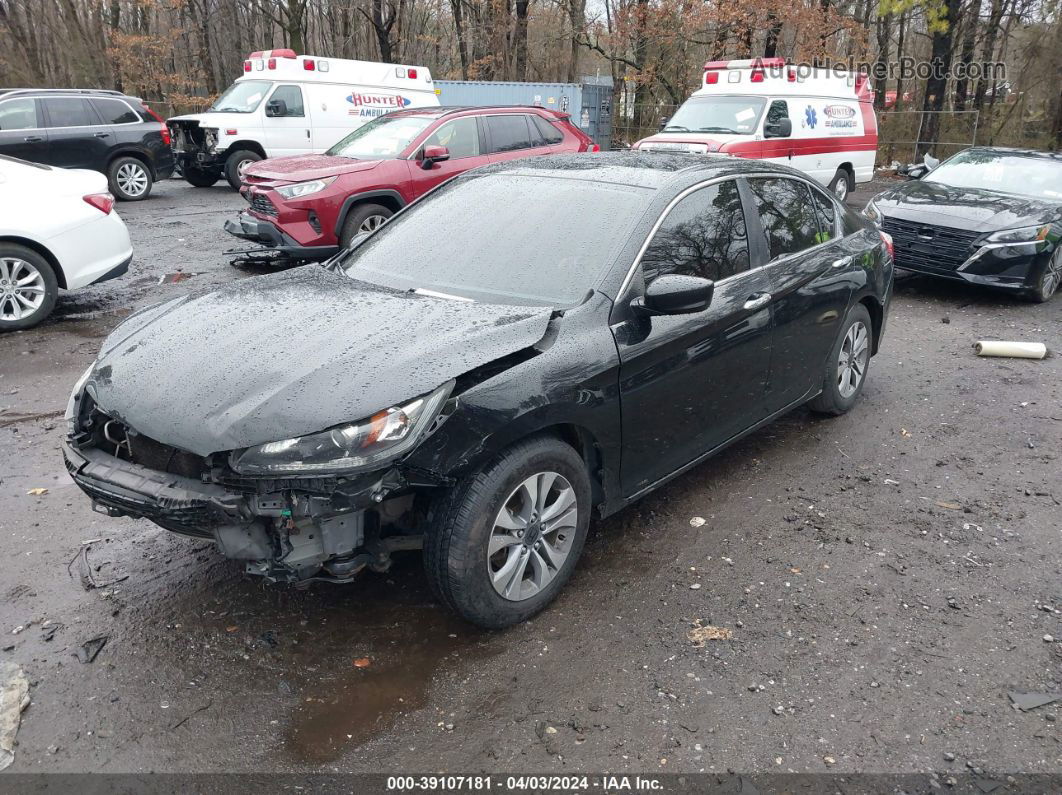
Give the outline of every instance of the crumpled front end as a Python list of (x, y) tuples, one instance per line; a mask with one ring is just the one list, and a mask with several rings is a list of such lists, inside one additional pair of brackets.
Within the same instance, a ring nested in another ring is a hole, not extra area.
[(77, 485), (92, 499), (94, 509), (107, 515), (145, 518), (168, 530), (188, 536), (212, 539), (226, 557), (244, 562), (247, 571), (279, 582), (300, 582), (308, 580), (347, 581), (367, 566), (380, 571), (388, 569), (392, 551), (420, 548), (423, 536), (416, 531), (427, 499), (437, 482), (421, 475), (415, 485), (395, 466), (353, 477), (277, 478), (246, 478), (232, 470), (225, 454), (201, 456), (152, 440), (99, 408), (88, 393), (75, 396), (63, 451), (66, 467)]
[(171, 146), (176, 160), (182, 168), (189, 166), (200, 168), (219, 167), (224, 161), (223, 153), (218, 152), (219, 128), (201, 125), (201, 121), (193, 117), (168, 119), (167, 124), (171, 137)]

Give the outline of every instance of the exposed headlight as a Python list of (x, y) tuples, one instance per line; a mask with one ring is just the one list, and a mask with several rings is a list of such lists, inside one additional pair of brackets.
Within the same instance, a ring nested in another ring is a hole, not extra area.
[(861, 213), (876, 225), (880, 225), (884, 219), (880, 209), (872, 199), (867, 204)]
[(333, 182), (337, 178), (334, 176), (275, 188), (276, 192), (288, 199), (301, 197), (315, 193), (322, 190)]
[(76, 407), (79, 401), (80, 395), (92, 373), (95, 363), (94, 361), (84, 372), (79, 378), (75, 384), (68, 400), (64, 416), (69, 432), (73, 433), (77, 429), (74, 427)]
[(992, 234), (985, 240), (990, 243), (1041, 243), (1046, 240), (1050, 232), (1050, 224), (1041, 226), (1033, 226), (999, 231)]
[(242, 475), (300, 475), (348, 472), (372, 468), (395, 459), (414, 447), (438, 413), (453, 386), (451, 380), (429, 394), (402, 405), (383, 410), (360, 422), (348, 424), (310, 435), (268, 443), (232, 452), (230, 459), (231, 467)]

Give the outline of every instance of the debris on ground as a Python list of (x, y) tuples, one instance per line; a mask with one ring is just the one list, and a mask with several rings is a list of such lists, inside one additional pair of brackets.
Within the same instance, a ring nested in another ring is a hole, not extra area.
[(950, 510), (962, 510), (962, 506), (957, 503), (938, 501), (935, 502), (936, 506)]
[(82, 644), (77, 651), (76, 655), (80, 662), (84, 664), (93, 662), (108, 642), (110, 636), (100, 636), (89, 640)]
[[(128, 575), (123, 575), (104, 582), (99, 582), (95, 579), (92, 566), (89, 561), (89, 553), (93, 544), (100, 539), (94, 539), (87, 541), (83, 541), (77, 554), (67, 565), (68, 573), (72, 575), (71, 569), (76, 561), (78, 568), (79, 578), (84, 591), (104, 589), (128, 579)], [(96, 571), (108, 564), (104, 563), (95, 567)]]
[(27, 496), (42, 496), (48, 494), (48, 489), (41, 487), (31, 488), (31, 489), (27, 491)]
[(371, 660), (365, 656), (361, 658), (356, 658), (353, 662), (354, 667), (359, 668), (366, 668), (371, 666)]
[(1007, 341), (977, 341), (974, 346), (977, 356), (1019, 358), (1042, 359), (1047, 355), (1047, 349), (1045, 343), (1034, 343)]
[(213, 704), (213, 700), (208, 700), (205, 704), (198, 707), (169, 727), (171, 731), (178, 728), (196, 715), (209, 709)]
[(699, 516), (695, 516), (690, 519), (690, 525), (693, 527), (700, 527), (705, 525), (706, 521), (703, 517)]
[(1054, 693), (1038, 693), (1034, 692), (1026, 693), (1011, 691), (1007, 694), (1014, 705), (1023, 712), (1026, 712), (1047, 705), (1062, 699), (1062, 694)]
[(708, 640), (728, 640), (732, 638), (732, 631), (728, 628), (709, 625), (702, 625), (701, 619), (694, 620), (694, 627), (687, 632), (687, 637), (697, 648), (703, 648)]
[(14, 760), (14, 750), (22, 713), (29, 705), (29, 682), (20, 666), (14, 663), (5, 663), (0, 668), (0, 772), (8, 767)]
[(177, 271), (177, 272), (165, 274), (159, 277), (158, 285), (169, 284), (182, 282), (191, 278), (197, 274), (191, 272)]

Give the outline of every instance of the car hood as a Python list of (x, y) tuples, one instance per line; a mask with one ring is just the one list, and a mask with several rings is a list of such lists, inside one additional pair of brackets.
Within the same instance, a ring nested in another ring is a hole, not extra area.
[(323, 154), (307, 154), (273, 158), (257, 162), (248, 168), (245, 173), (249, 176), (264, 180), (274, 180), (290, 182), (299, 182), (357, 172), (369, 171), (376, 168), (381, 161), (371, 160), (358, 160), (346, 157)]
[(980, 232), (1036, 225), (1058, 219), (1062, 210), (1060, 203), (988, 190), (954, 187), (928, 181), (919, 180), (904, 183), (877, 196), (873, 200), (885, 215), (908, 220), (915, 220)]
[(306, 266), (280, 274), (245, 279), (218, 289), (192, 294), (133, 314), (107, 338), (85, 386), (100, 408), (139, 432), (158, 441), (201, 455), (304, 435), (369, 416), (378, 411), (426, 393), (440, 385), (479, 366), (536, 344), (544, 335), (553, 310), (474, 303), (393, 291), (359, 282), (319, 266)]

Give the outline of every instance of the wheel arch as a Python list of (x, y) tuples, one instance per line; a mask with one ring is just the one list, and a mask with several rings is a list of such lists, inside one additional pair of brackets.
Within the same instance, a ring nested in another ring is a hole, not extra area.
[(226, 150), (225, 155), (226, 162), (230, 156), (240, 150), (248, 150), (254, 152), (259, 155), (265, 160), (268, 156), (263, 147), (256, 141), (248, 139), (241, 139), (229, 145)]
[(399, 192), (394, 190), (377, 190), (357, 193), (347, 197), (344, 201), (337, 216), (334, 232), (335, 236), (339, 237), (345, 222), (349, 214), (356, 206), (366, 203), (376, 203), (386, 207), (395, 214), (407, 204)]
[(153, 180), (157, 179), (157, 173), (152, 158), (140, 150), (133, 148), (119, 149), (111, 153), (107, 161), (106, 171), (108, 172), (116, 160), (125, 157), (131, 157), (141, 162), (148, 170)]
[(34, 240), (15, 235), (0, 234), (0, 244), (5, 243), (11, 243), (23, 246), (32, 250), (41, 255), (52, 267), (55, 273), (58, 286), (63, 289), (67, 289), (66, 277), (60, 264), (55, 256), (48, 248)]
[(873, 295), (868, 294), (861, 297), (857, 303), (861, 304), (866, 307), (871, 319), (872, 325), (872, 342), (871, 355), (876, 355), (879, 347), (884, 318), (884, 308)]

